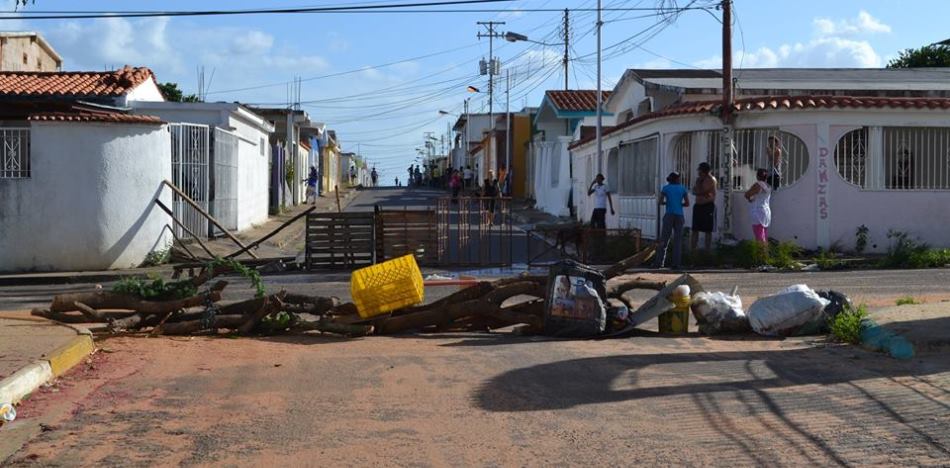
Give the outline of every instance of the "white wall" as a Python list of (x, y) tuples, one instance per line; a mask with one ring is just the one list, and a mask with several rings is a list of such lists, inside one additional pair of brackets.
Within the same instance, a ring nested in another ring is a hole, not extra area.
[[(572, 183), (570, 175), (570, 154), (567, 149), (571, 137), (562, 136), (555, 139), (542, 142), (537, 139), (532, 145), (532, 151), (535, 151), (535, 174), (534, 178), (536, 202), (536, 209), (558, 216), (569, 216), (568, 200), (572, 189)], [(558, 177), (555, 183), (553, 175), (556, 171)]]
[(151, 202), (160, 192), (160, 199), (171, 207), (171, 195), (167, 188), (162, 190), (162, 180), (171, 177), (170, 139), (166, 126), (93, 123), (34, 123), (31, 127), (31, 179), (0, 180), (0, 271), (49, 271), (117, 269), (138, 266), (150, 251), (163, 248), (172, 239), (165, 227), (171, 219)]
[(165, 100), (153, 77), (135, 87), (127, 94), (120, 98), (120, 106), (125, 106), (135, 101), (164, 102)]

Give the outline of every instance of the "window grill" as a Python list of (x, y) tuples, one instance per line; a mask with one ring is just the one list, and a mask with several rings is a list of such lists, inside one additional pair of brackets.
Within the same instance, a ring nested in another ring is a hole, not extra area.
[[(771, 176), (776, 178), (776, 184), (779, 189), (790, 186), (799, 180), (807, 169), (809, 156), (805, 144), (797, 137), (789, 133), (773, 128), (758, 128), (754, 129), (739, 129), (734, 132), (733, 140), (732, 177), (733, 190), (746, 190), (754, 183), (756, 170), (762, 168), (768, 170)], [(722, 185), (722, 176), (726, 170), (721, 156), (721, 133), (717, 131), (693, 132), (705, 134), (707, 160)]]
[(0, 160), (0, 179), (19, 179), (31, 177), (30, 150), (30, 133), (29, 128), (0, 128), (0, 150), (2, 150), (2, 160)]
[(865, 127), (848, 132), (839, 139), (835, 148), (835, 162), (838, 173), (848, 182), (865, 189), (902, 190), (950, 190), (950, 128), (940, 127)]
[(692, 179), (691, 169), (692, 169), (691, 157), (692, 133), (684, 133), (676, 138), (672, 149), (674, 170), (680, 174), (682, 183), (687, 189), (691, 189)]
[(657, 137), (649, 137), (629, 143), (625, 143), (620, 146), (620, 168), (621, 176), (618, 193), (622, 195), (654, 195), (656, 191), (656, 167)]
[(883, 146), (884, 186), (888, 190), (950, 189), (950, 134), (950, 128), (921, 127), (917, 128), (903, 127), (885, 127), (883, 131)]

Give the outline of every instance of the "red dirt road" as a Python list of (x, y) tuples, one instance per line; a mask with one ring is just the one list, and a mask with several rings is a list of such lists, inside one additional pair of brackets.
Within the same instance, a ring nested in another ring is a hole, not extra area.
[(942, 465), (950, 459), (950, 361), (942, 354), (904, 363), (857, 349), (790, 340), (725, 341), (702, 338), (667, 338), (646, 334), (631, 339), (599, 341), (552, 341), (496, 335), (380, 337), (349, 341), (312, 337), (265, 339), (230, 339), (116, 338), (99, 343), (105, 350), (63, 380), (57, 393), (45, 390), (21, 406), (21, 418), (32, 418), (64, 404), (72, 408), (6, 462), (16, 466), (266, 465), (278, 466), (399, 465), (544, 465), (559, 464), (609, 466), (637, 464), (770, 465), (839, 464)]

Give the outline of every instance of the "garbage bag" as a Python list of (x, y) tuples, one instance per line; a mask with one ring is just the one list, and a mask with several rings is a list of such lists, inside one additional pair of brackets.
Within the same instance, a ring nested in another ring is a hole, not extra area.
[(585, 265), (565, 260), (551, 266), (549, 270), (548, 285), (545, 301), (544, 335), (562, 337), (592, 337), (600, 335), (606, 331), (607, 315), (605, 280), (601, 272)]
[(821, 297), (813, 290), (806, 285), (801, 284), (789, 287), (772, 296), (767, 296), (759, 299), (751, 305), (748, 311), (748, 315), (751, 327), (756, 333), (767, 336), (793, 336), (812, 332), (815, 321), (825, 320), (821, 312), (831, 302)]
[(819, 290), (815, 292), (821, 297), (831, 302), (824, 308), (824, 313), (826, 320), (830, 320), (836, 317), (841, 312), (847, 308), (853, 307), (852, 301), (847, 295), (835, 290)]
[(721, 292), (700, 292), (692, 296), (691, 310), (697, 322), (700, 333), (711, 335), (727, 333), (740, 333), (750, 331), (749, 319), (742, 309), (741, 299), (738, 295)]

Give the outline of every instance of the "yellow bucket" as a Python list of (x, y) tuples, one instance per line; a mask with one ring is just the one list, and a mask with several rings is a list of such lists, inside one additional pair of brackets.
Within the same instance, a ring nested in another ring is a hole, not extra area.
[(689, 316), (689, 307), (692, 300), (689, 295), (670, 298), (675, 307), (672, 310), (665, 312), (658, 317), (659, 327), (659, 332), (669, 334), (684, 334), (688, 333)]

